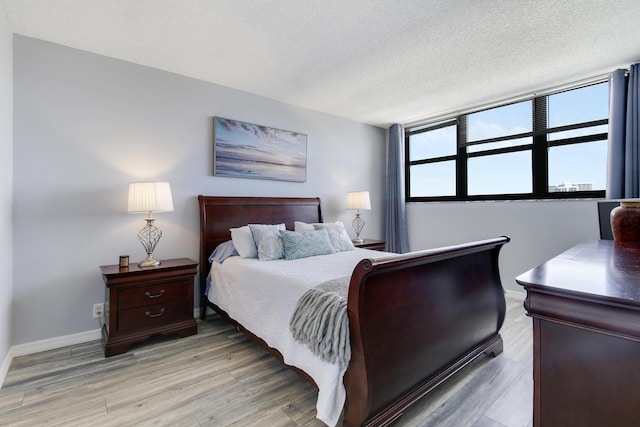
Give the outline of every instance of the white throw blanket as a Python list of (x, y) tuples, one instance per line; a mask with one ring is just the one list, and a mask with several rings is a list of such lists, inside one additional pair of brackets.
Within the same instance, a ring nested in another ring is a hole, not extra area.
[(298, 302), (290, 323), (290, 329), (294, 339), (304, 344), (316, 355), (324, 361), (343, 367), (347, 366), (351, 356), (349, 332), (349, 324), (347, 312), (347, 300), (350, 277), (346, 276), (341, 278), (325, 282), (307, 291)]

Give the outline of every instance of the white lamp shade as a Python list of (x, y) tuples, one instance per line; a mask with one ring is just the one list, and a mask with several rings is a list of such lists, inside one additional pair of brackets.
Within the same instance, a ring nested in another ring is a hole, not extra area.
[(347, 197), (347, 210), (370, 210), (371, 208), (369, 193), (368, 191), (359, 191), (357, 192), (348, 192)]
[(129, 184), (128, 205), (128, 213), (165, 212), (174, 211), (170, 185), (168, 182), (137, 182)]

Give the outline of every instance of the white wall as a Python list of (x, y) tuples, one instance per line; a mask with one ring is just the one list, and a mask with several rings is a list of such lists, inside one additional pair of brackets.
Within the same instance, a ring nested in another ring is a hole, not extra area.
[[(143, 251), (135, 232), (144, 225), (143, 216), (126, 214), (127, 183), (137, 180), (166, 180), (172, 184), (175, 212), (157, 214), (157, 224), (164, 234), (154, 254), (160, 259), (186, 256), (197, 260), (199, 231), (197, 195), (298, 196), (321, 196), (325, 221), (350, 221), (353, 214), (345, 209), (347, 191), (366, 189), (371, 192), (373, 210), (366, 213), (366, 237), (383, 238), (382, 200), (386, 130), (306, 110), (228, 88), (16, 35), (14, 43), (14, 250), (14, 283), (12, 327), (13, 345), (96, 329), (99, 323), (91, 317), (91, 304), (102, 301), (104, 289), (98, 266), (117, 263), (119, 255), (130, 254), (132, 262), (143, 258)], [(300, 183), (217, 177), (212, 176), (212, 119), (215, 115), (308, 134), (308, 182)]]
[(517, 276), (562, 252), (581, 241), (599, 238), (599, 230), (596, 200), (563, 200), (557, 201), (462, 202), (444, 203), (410, 203), (407, 207), (409, 237), (411, 250), (418, 250), (507, 235), (511, 236), (511, 241), (503, 247), (500, 256), (500, 268), (504, 289), (521, 292), (525, 291), (514, 281)]
[(12, 269), (12, 224), (11, 220), (12, 210), (13, 140), (13, 76), (12, 35), (10, 31), (2, 4), (0, 2), (0, 385), (8, 368), (3, 361), (9, 360), (7, 356), (11, 343), (11, 339), (12, 287), (13, 278)]

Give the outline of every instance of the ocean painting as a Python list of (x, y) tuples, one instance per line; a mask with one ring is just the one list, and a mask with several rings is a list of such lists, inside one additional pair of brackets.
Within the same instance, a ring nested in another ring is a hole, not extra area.
[(214, 117), (214, 175), (221, 176), (264, 179), (300, 182), (306, 182), (307, 135), (223, 118)]

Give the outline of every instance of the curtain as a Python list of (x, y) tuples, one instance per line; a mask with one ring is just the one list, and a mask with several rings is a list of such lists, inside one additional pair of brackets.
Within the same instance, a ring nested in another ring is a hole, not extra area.
[(389, 129), (388, 136), (387, 177), (387, 195), (385, 229), (386, 247), (386, 251), (397, 253), (405, 253), (409, 251), (406, 215), (404, 179), (404, 129), (400, 124), (395, 124)]
[(640, 197), (640, 71), (640, 64), (635, 64), (630, 67), (628, 78), (625, 70), (620, 69), (613, 72), (610, 81), (610, 89), (609, 142), (607, 166), (607, 178), (606, 197), (610, 199), (635, 198)]

